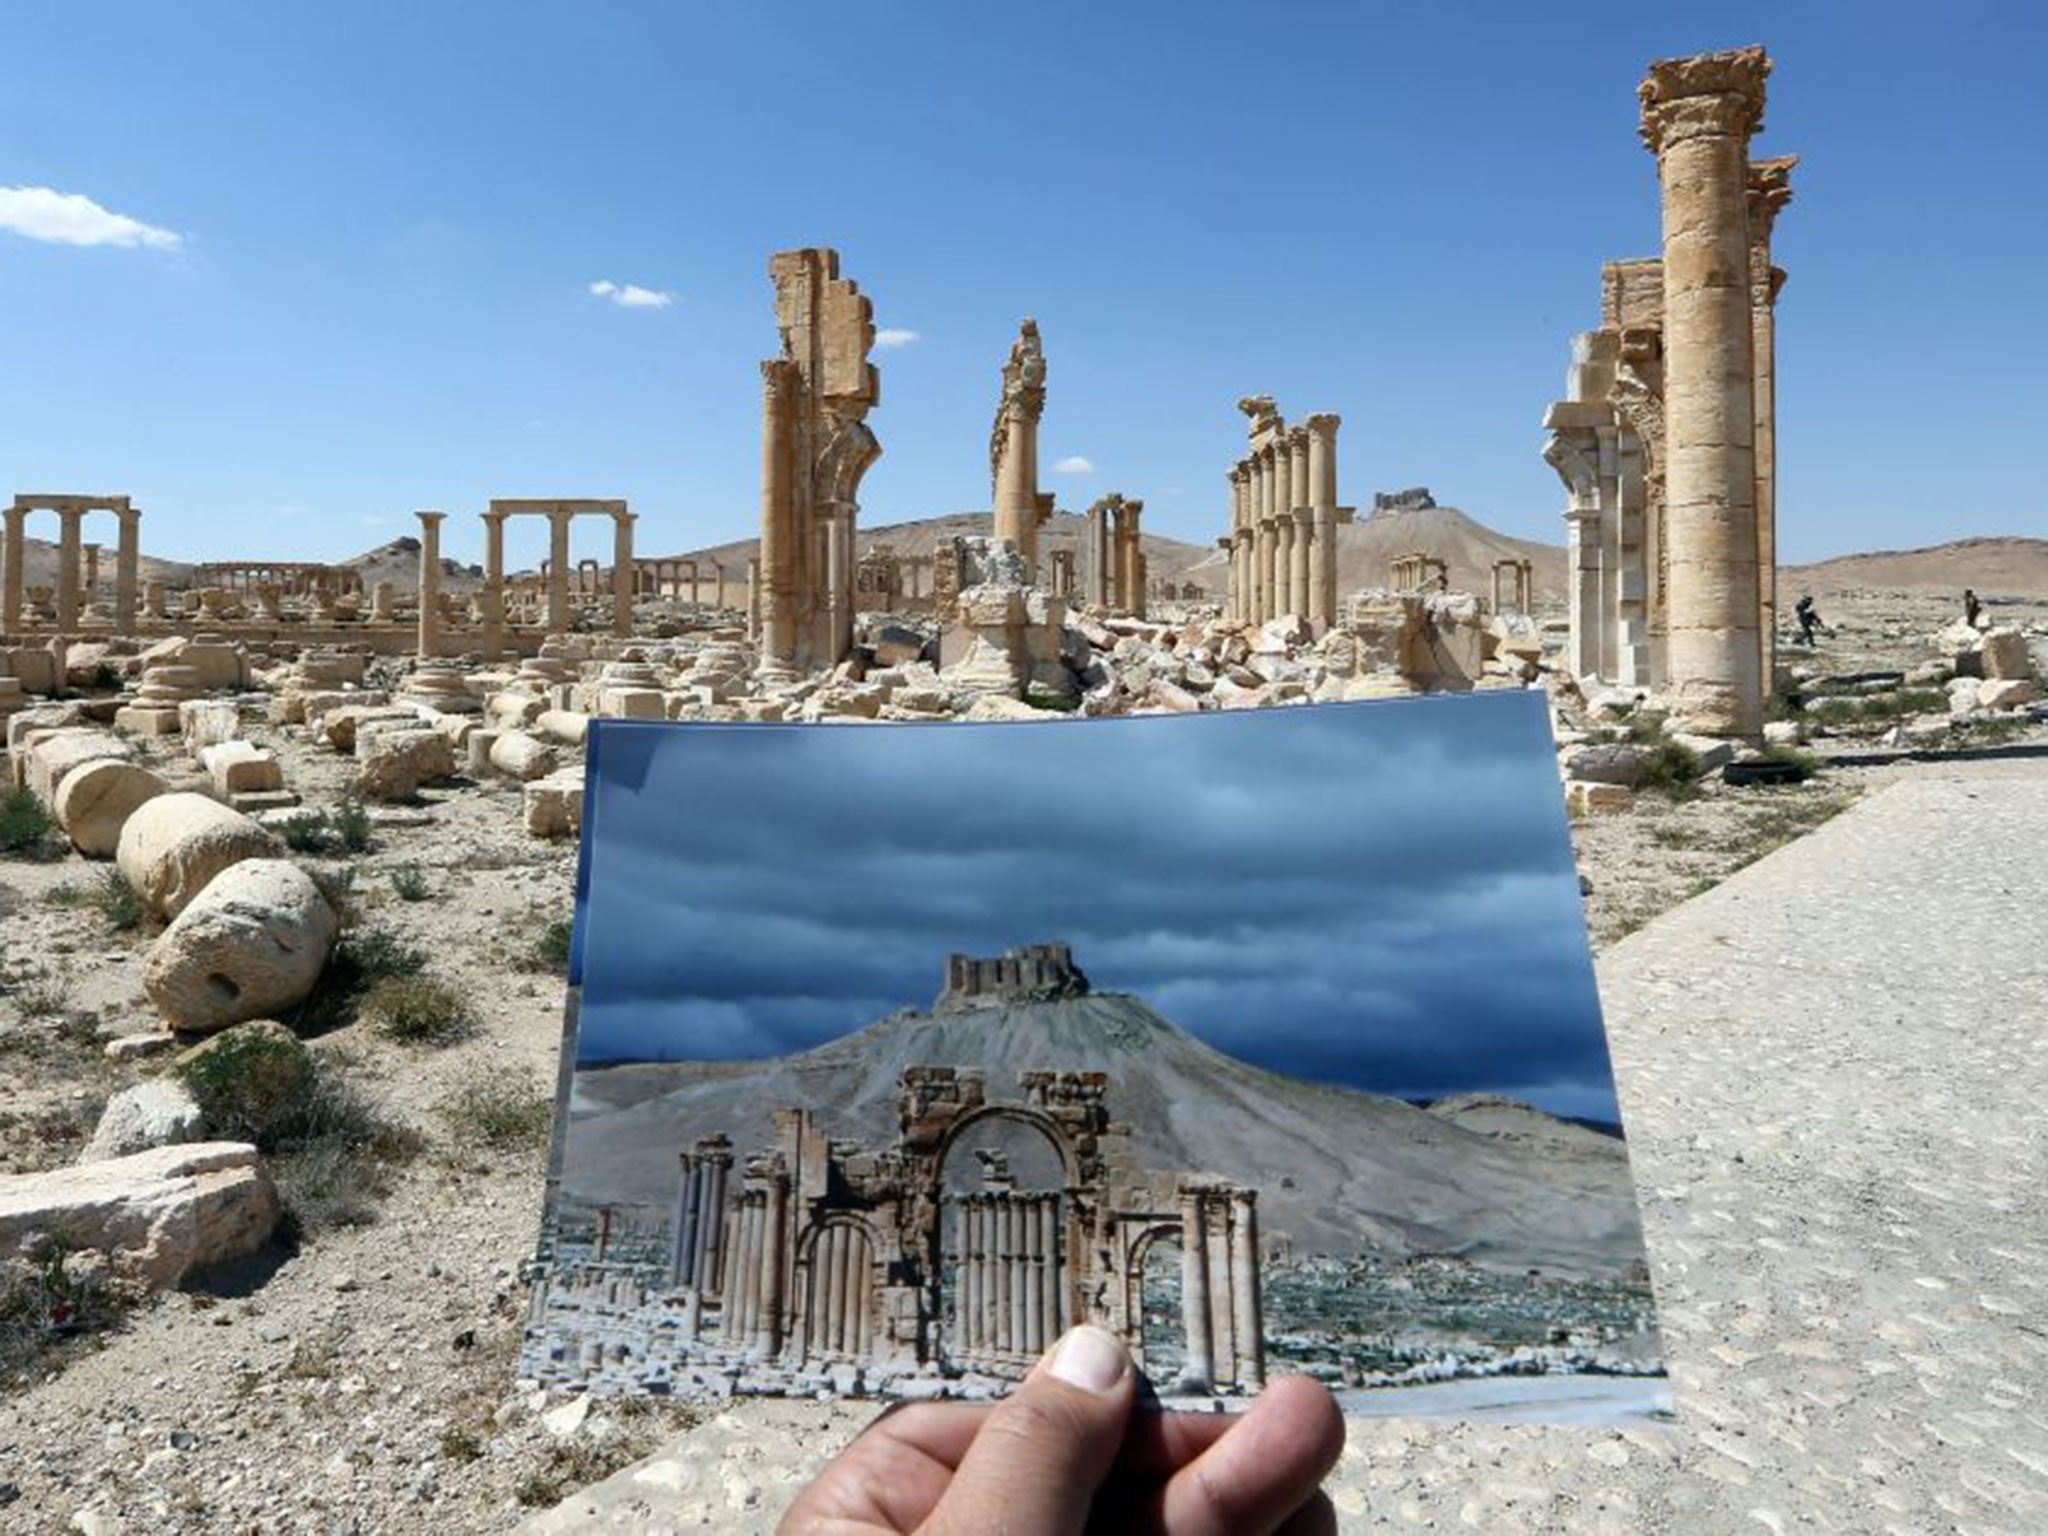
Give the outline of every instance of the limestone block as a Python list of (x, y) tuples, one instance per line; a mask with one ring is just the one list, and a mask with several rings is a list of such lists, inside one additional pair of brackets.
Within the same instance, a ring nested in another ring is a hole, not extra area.
[(1580, 747), (1566, 754), (1562, 763), (1566, 779), (1579, 782), (1619, 785), (1632, 789), (1639, 787), (1643, 781), (1654, 753), (1651, 748), (1636, 743), (1606, 743)]
[(1950, 715), (1959, 717), (1974, 713), (1980, 708), (1979, 695), (1985, 681), (1973, 676), (1959, 676), (1951, 681), (1947, 688)]
[(202, 1142), (161, 1148), (34, 1174), (0, 1176), (0, 1255), (21, 1255), (29, 1240), (62, 1231), (73, 1248), (107, 1253), (114, 1271), (153, 1287), (171, 1287), (210, 1267), (246, 1255), (268, 1240), (280, 1214), (276, 1193), (254, 1147), (243, 1143)]
[(2025, 636), (2015, 628), (1998, 628), (1986, 632), (1982, 638), (1981, 652), (1983, 676), (1988, 680), (2026, 679), (2032, 672)]
[(58, 692), (58, 666), (56, 656), (47, 648), (39, 646), (22, 646), (0, 651), (0, 669), (19, 680), (24, 691), (31, 694), (50, 695)]
[(148, 1078), (112, 1096), (103, 1110), (95, 1131), (77, 1161), (85, 1163), (127, 1156), (150, 1149), (193, 1142), (203, 1134), (203, 1117), (200, 1107), (184, 1084), (174, 1077)]
[(1767, 721), (1763, 728), (1763, 739), (1767, 745), (1794, 746), (1801, 744), (1805, 739), (1805, 732), (1802, 724), (1796, 720)]
[(883, 667), (895, 666), (918, 661), (924, 656), (925, 644), (924, 636), (905, 626), (890, 624), (881, 627), (874, 635), (871, 645), (877, 663)]
[(413, 710), (400, 706), (355, 703), (351, 694), (352, 702), (316, 713), (309, 706), (308, 719), (314, 730), (330, 746), (341, 752), (355, 751), (358, 736), (364, 725), (377, 722), (396, 721), (411, 726), (419, 725), (419, 717)]
[(1980, 683), (1976, 702), (1980, 709), (1993, 711), (2017, 709), (2033, 702), (2037, 698), (2036, 686), (2030, 679), (2022, 678), (1988, 678)]
[(1739, 744), (1732, 739), (1679, 733), (1673, 733), (1670, 739), (1692, 753), (1697, 760), (1699, 772), (1704, 775), (1718, 770), (1735, 760)]
[(186, 700), (179, 704), (181, 728), (188, 750), (197, 758), (206, 747), (235, 739), (240, 733), (239, 707), (231, 700)]
[(664, 696), (659, 689), (634, 687), (607, 687), (599, 690), (597, 712), (603, 716), (632, 719), (665, 719)]
[(1587, 781), (1573, 781), (1567, 785), (1567, 808), (1572, 814), (1584, 816), (1624, 812), (1632, 810), (1635, 796), (1632, 789), (1621, 785)]
[(253, 820), (203, 794), (175, 791), (150, 798), (130, 813), (121, 831), (116, 856), (120, 871), (151, 911), (173, 919), (221, 872), (244, 860), (272, 858), (279, 849), (275, 839)]
[(85, 723), (82, 712), (76, 703), (40, 704), (15, 712), (6, 723), (6, 743), (11, 756), (20, 752), (24, 744), (24, 739), (30, 732), (76, 726)]
[(580, 832), (585, 779), (581, 768), (562, 771), (527, 784), (525, 788), (525, 825), (530, 834), (549, 838), (575, 836)]
[(1014, 698), (999, 694), (984, 693), (975, 698), (963, 717), (969, 721), (1031, 721), (1042, 722), (1049, 718), (1046, 713)]
[(501, 690), (489, 696), (486, 702), (486, 714), (491, 721), (503, 727), (522, 728), (528, 726), (549, 707), (548, 702), (536, 693), (520, 688)]
[(473, 778), (482, 776), (491, 770), (490, 754), (501, 733), (497, 730), (480, 727), (468, 733), (461, 745), (466, 774)]
[(456, 768), (453, 744), (445, 734), (424, 725), (415, 718), (411, 728), (379, 728), (357, 737), (357, 790), (366, 800), (399, 801), (415, 799), (420, 785), (453, 778)]
[(284, 789), (282, 768), (275, 754), (244, 740), (232, 740), (204, 747), (200, 757), (217, 793), (226, 799), (245, 794), (273, 793)]
[(245, 1020), (270, 1017), (303, 1001), (317, 982), (338, 931), (337, 918), (308, 873), (285, 859), (259, 858), (242, 861), (216, 876), (158, 937), (144, 964), (143, 987), (168, 1026), (179, 1033), (210, 1033)]
[(533, 728), (539, 734), (568, 745), (581, 745), (586, 738), (589, 722), (588, 715), (568, 710), (548, 710), (533, 721)]
[(1201, 707), (1200, 699), (1187, 689), (1163, 677), (1156, 678), (1137, 703), (1133, 713), (1185, 713), (1198, 711)]
[(57, 820), (80, 854), (94, 858), (111, 858), (116, 853), (123, 828), (134, 811), (169, 788), (156, 774), (138, 764), (116, 759), (99, 759), (84, 765), (64, 777), (52, 807)]
[(136, 755), (133, 745), (110, 733), (88, 728), (79, 728), (39, 733), (25, 755), (24, 783), (45, 805), (54, 809), (57, 790), (66, 776), (87, 763), (100, 760), (131, 761)]
[(887, 692), (877, 685), (862, 683), (835, 683), (812, 696), (804, 705), (804, 715), (806, 719), (845, 718), (876, 719), (887, 700)]
[(74, 642), (66, 652), (64, 664), (65, 679), (68, 687), (76, 689), (90, 689), (101, 685), (103, 667), (111, 673), (114, 665), (111, 649), (105, 642)]
[(196, 684), (203, 692), (238, 690), (249, 685), (249, 666), (247, 657), (239, 646), (196, 640), (187, 643), (177, 658), (178, 664), (192, 669), (197, 675)]
[(559, 765), (555, 749), (530, 735), (516, 731), (499, 734), (490, 750), (490, 766), (499, 772), (523, 782), (539, 779), (556, 772)]

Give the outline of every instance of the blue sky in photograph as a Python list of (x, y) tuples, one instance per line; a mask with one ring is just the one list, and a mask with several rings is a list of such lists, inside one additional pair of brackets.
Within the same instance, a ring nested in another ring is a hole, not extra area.
[(1128, 992), (1212, 1045), (1271, 1069), (1402, 1095), (1507, 1090), (1564, 1112), (1614, 1116), (1612, 1086), (1542, 696), (1517, 693), (1267, 712), (1048, 724), (871, 729), (594, 722), (579, 1060), (719, 1060), (783, 1055), (838, 1037), (901, 1007), (929, 1007), (951, 951), (993, 955), (1014, 945), (1065, 939), (1097, 991)]
[[(1595, 322), (1599, 263), (1658, 247), (1655, 166), (1636, 138), (1635, 84), (1655, 56), (1763, 41), (1777, 59), (1761, 153), (1799, 153), (1795, 201), (1780, 222), (1780, 545), (1789, 559), (2046, 527), (2036, 449), (2047, 412), (2048, 290), (2029, 276), (2048, 237), (2048, 9), (2026, 4), (1743, 3), (1713, 6), (1296, 4), (1269, 13), (1213, 0), (988, 8), (953, 4), (393, 3), (303, 5), (36, 0), (8, 7), (8, 88), (0, 97), (0, 491), (123, 491), (147, 509), (146, 550), (171, 557), (340, 558), (414, 528), (414, 508), (476, 512), (490, 496), (628, 496), (649, 554), (750, 535), (758, 507), (759, 360), (776, 350), (765, 262), (776, 247), (833, 244), (876, 306), (884, 398), (871, 420), (886, 450), (862, 491), (867, 525), (987, 506), (986, 438), (1001, 362), (1021, 316), (1041, 321), (1051, 376), (1042, 443), (1048, 483), (1070, 510), (1113, 488), (1145, 499), (1154, 531), (1206, 542), (1225, 521), (1222, 474), (1243, 443), (1237, 396), (1270, 391), (1288, 412), (1340, 411), (1344, 498), (1417, 483), (1507, 532), (1561, 542), (1562, 489), (1539, 457), (1542, 409), (1561, 389), (1570, 334)], [(466, 514), (449, 523), (447, 553), (480, 560), (481, 528)], [(508, 557), (532, 564), (545, 531), (514, 524)]]

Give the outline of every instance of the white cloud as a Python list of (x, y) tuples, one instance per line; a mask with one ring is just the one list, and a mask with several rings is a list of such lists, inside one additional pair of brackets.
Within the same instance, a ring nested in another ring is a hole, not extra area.
[(621, 284), (608, 279), (598, 279), (587, 284), (587, 292), (594, 296), (607, 299), (618, 306), (628, 308), (666, 308), (674, 302), (674, 295), (668, 291), (653, 289), (630, 283)]
[(883, 348), (897, 348), (909, 345), (919, 340), (921, 333), (913, 329), (897, 328), (883, 328), (876, 332), (876, 345)]
[(1096, 467), (1090, 459), (1079, 454), (1060, 458), (1051, 466), (1054, 473), (1079, 475), (1093, 473)]
[(38, 241), (79, 246), (105, 245), (175, 250), (183, 245), (183, 237), (171, 230), (155, 227), (105, 208), (82, 194), (63, 193), (47, 187), (0, 186), (0, 226)]

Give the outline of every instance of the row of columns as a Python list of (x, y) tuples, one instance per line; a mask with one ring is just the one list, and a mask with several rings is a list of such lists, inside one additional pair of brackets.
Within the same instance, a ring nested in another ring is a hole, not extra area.
[(708, 1299), (720, 1295), (719, 1269), (723, 1251), (727, 1184), (733, 1157), (727, 1149), (717, 1148), (680, 1154), (681, 1174), (670, 1236), (670, 1285), (692, 1288)]
[(872, 1246), (865, 1230), (843, 1219), (820, 1228), (812, 1239), (809, 1272), (809, 1293), (802, 1323), (806, 1358), (831, 1357), (864, 1360), (873, 1345), (874, 1329), (871, 1301), (873, 1270)]
[(969, 1366), (1020, 1363), (1036, 1359), (1064, 1330), (1066, 1308), (1061, 1251), (1061, 1198), (1057, 1195), (999, 1191), (965, 1196), (958, 1201), (959, 1222), (955, 1344), (959, 1363)]
[[(570, 524), (577, 515), (611, 516), (615, 527), (612, 575), (613, 632), (620, 637), (630, 636), (634, 590), (633, 527), (636, 518), (621, 501), (555, 504), (494, 501), (483, 515), (486, 534), (485, 582), (482, 597), (485, 655), (494, 660), (503, 655), (505, 615), (504, 522), (510, 515), (546, 515), (550, 530), (550, 550), (546, 571), (546, 630), (551, 634), (566, 634), (571, 627), (570, 556)], [(428, 522), (445, 514), (423, 512), (421, 591), (429, 591)], [(440, 563), (436, 530), (431, 569), (432, 590), (439, 591)], [(421, 640), (422, 655), (432, 655), (424, 622)]]
[[(140, 510), (117, 500), (85, 506), (52, 505), (36, 498), (22, 497), (5, 509), (4, 535), (0, 535), (0, 631), (20, 625), (26, 592), (26, 517), (35, 510), (54, 510), (61, 521), (56, 589), (56, 625), (62, 631), (76, 630), (81, 616), (81, 570), (86, 550), (82, 540), (82, 519), (91, 512), (112, 512), (118, 519), (116, 587), (111, 629), (119, 635), (134, 633), (138, 594)], [(82, 587), (88, 593), (97, 582), (97, 546), (89, 546), (95, 557)]]
[(786, 1261), (788, 1178), (778, 1173), (758, 1182), (749, 1182), (728, 1205), (724, 1243), (729, 1256), (722, 1285), (721, 1336), (726, 1348), (747, 1350), (757, 1358), (770, 1358), (780, 1349), (782, 1340), (783, 1283)]
[(1182, 1389), (1199, 1392), (1234, 1382), (1240, 1389), (1256, 1393), (1263, 1385), (1263, 1347), (1256, 1200), (1253, 1190), (1184, 1188), (1180, 1195), (1182, 1238), (1182, 1303), (1186, 1353)]
[(1230, 554), (1231, 578), (1226, 617), (1238, 623), (1259, 623), (1290, 614), (1323, 628), (1335, 621), (1337, 602), (1337, 523), (1336, 434), (1342, 420), (1332, 413), (1315, 413), (1291, 429), (1276, 414), (1253, 420), (1253, 450), (1228, 472), (1233, 528), (1218, 545)]
[(1146, 560), (1142, 546), (1142, 501), (1113, 493), (1093, 503), (1086, 512), (1085, 603), (1090, 610), (1099, 613), (1116, 612), (1142, 618), (1146, 615), (1148, 585)]
[(1533, 562), (1527, 559), (1515, 560), (1503, 559), (1495, 562), (1492, 568), (1492, 607), (1496, 614), (1512, 611), (1524, 615), (1531, 613), (1533, 602)]

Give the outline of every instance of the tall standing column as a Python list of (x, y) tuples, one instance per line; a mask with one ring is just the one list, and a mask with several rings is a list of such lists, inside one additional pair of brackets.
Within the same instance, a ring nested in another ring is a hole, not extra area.
[(961, 1362), (972, 1363), (977, 1353), (979, 1290), (977, 1213), (973, 1196), (965, 1196), (958, 1203), (960, 1234), (955, 1279), (955, 1352)]
[(796, 363), (779, 358), (762, 364), (764, 389), (763, 498), (758, 580), (753, 594), (758, 603), (757, 625), (763, 666), (784, 669), (793, 668), (796, 656), (796, 570), (798, 558), (796, 518), (795, 421), (799, 375)]
[(27, 508), (12, 504), (4, 513), (4, 549), (0, 549), (0, 581), (0, 634), (20, 626), (25, 592), (25, 524)]
[(571, 514), (562, 510), (554, 510), (547, 513), (550, 529), (550, 562), (547, 580), (547, 628), (550, 635), (566, 635), (571, 628), (569, 555)]
[(483, 650), (486, 662), (497, 662), (503, 655), (505, 612), (504, 574), (504, 513), (485, 512), (484, 519), (486, 538), (486, 573), (482, 598)]
[(781, 1348), (786, 1255), (786, 1223), (789, 1188), (787, 1175), (777, 1173), (771, 1177), (768, 1189), (764, 1196), (764, 1224), (762, 1266), (762, 1297), (756, 1324), (754, 1348), (764, 1358), (774, 1358)]
[(1179, 1386), (1186, 1392), (1207, 1392), (1212, 1388), (1214, 1368), (1210, 1324), (1206, 1215), (1200, 1193), (1193, 1190), (1180, 1191), (1182, 1258), (1182, 1317), (1185, 1342), (1185, 1361)]
[(1706, 734), (1751, 737), (1761, 732), (1755, 432), (1755, 372), (1747, 195), (1749, 138), (1761, 124), (1768, 59), (1760, 47), (1659, 61), (1640, 87), (1643, 138), (1658, 158), (1664, 231), (1665, 477), (1669, 570), (1667, 655), (1677, 714), (1683, 726)]
[(1755, 378), (1754, 424), (1759, 592), (1759, 664), (1762, 685), (1767, 694), (1774, 688), (1777, 602), (1775, 517), (1775, 303), (1786, 274), (1772, 264), (1772, 236), (1776, 215), (1792, 199), (1789, 177), (1798, 157), (1780, 157), (1751, 163), (1746, 191), (1750, 226), (1750, 287)]
[(1233, 1329), (1237, 1346), (1237, 1385), (1244, 1391), (1256, 1393), (1264, 1385), (1261, 1290), (1255, 1191), (1240, 1189), (1231, 1192), (1231, 1241), (1230, 1264)]
[(1024, 559), (1031, 580), (1037, 580), (1039, 506), (1037, 432), (1045, 401), (1046, 367), (1036, 321), (1026, 318), (1006, 363), (992, 444), (993, 468), (993, 530), (996, 537), (1013, 542)]
[(117, 512), (119, 524), (116, 564), (116, 583), (113, 628), (116, 635), (133, 635), (136, 626), (139, 580), (139, 509), (124, 507)]
[(1259, 622), (1263, 623), (1278, 616), (1285, 599), (1276, 580), (1278, 543), (1278, 509), (1283, 497), (1274, 447), (1270, 443), (1258, 454), (1259, 474), (1259, 511), (1258, 548), (1260, 604)]
[(441, 615), (439, 603), (442, 573), (440, 546), (440, 530), (446, 514), (434, 511), (421, 511), (416, 514), (421, 524), (421, 542), (419, 571), (418, 652), (422, 661), (438, 656), (441, 649)]
[(614, 513), (615, 526), (613, 571), (614, 633), (620, 637), (630, 636), (632, 629), (632, 610), (635, 582), (633, 525), (636, 517), (628, 511), (621, 510)]
[(1312, 620), (1325, 628), (1337, 622), (1338, 588), (1336, 435), (1342, 419), (1334, 413), (1316, 413), (1306, 417), (1307, 444), (1308, 501), (1315, 527), (1310, 574)]
[(60, 545), (56, 609), (57, 626), (61, 633), (76, 629), (79, 616), (80, 599), (79, 588), (82, 512), (72, 509), (60, 510)]

